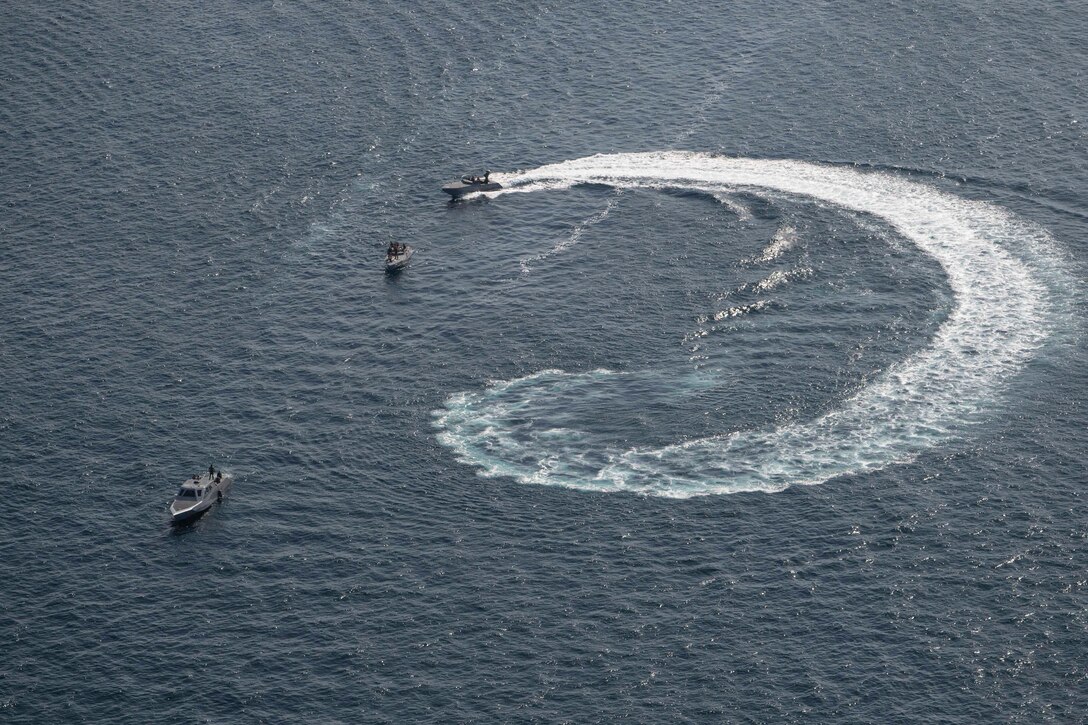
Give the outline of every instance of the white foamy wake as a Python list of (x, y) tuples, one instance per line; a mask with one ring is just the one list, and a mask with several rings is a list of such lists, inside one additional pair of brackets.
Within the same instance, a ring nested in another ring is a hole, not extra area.
[(714, 314), (711, 319), (717, 322), (749, 314), (767, 308), (770, 304), (768, 300), (762, 299), (749, 304), (730, 307), (719, 311)]
[[(993, 205), (966, 200), (897, 176), (793, 161), (741, 159), (678, 152), (596, 155), (543, 167), (511, 177), (508, 182), (525, 191), (593, 182), (617, 187), (756, 188), (819, 200), (882, 219), (942, 266), (954, 296), (953, 309), (926, 348), (892, 366), (838, 408), (818, 418), (765, 430), (744, 430), (657, 447), (631, 448), (610, 441), (593, 430), (577, 430), (568, 411), (607, 421), (610, 407), (638, 399), (649, 371), (572, 373), (550, 370), (451, 396), (436, 416), (439, 440), (484, 475), (509, 475), (523, 482), (679, 497), (745, 491), (778, 491), (795, 484), (816, 484), (841, 475), (869, 471), (908, 460), (921, 451), (959, 435), (993, 411), (1007, 380), (1020, 370), (1055, 329), (1052, 296), (1046, 285), (1046, 252), (1053, 244), (1046, 232)], [(781, 246), (774, 245), (767, 256), (776, 256)]]
[(797, 232), (795, 228), (789, 225), (783, 225), (776, 232), (770, 243), (762, 250), (760, 254), (745, 261), (748, 264), (755, 264), (769, 262), (776, 259), (793, 247), (797, 239)]
[(780, 270), (774, 270), (763, 279), (751, 285), (751, 289), (756, 292), (762, 293), (772, 290), (792, 281), (809, 277), (813, 274), (813, 269), (806, 267), (797, 267), (792, 269)]
[(556, 242), (548, 251), (524, 258), (520, 262), (521, 270), (524, 275), (530, 272), (533, 264), (559, 254), (578, 243), (587, 229), (605, 220), (616, 206), (618, 197), (614, 194), (608, 201), (604, 209), (574, 225), (570, 233)]
[(749, 208), (734, 198), (730, 193), (722, 191), (711, 191), (712, 196), (721, 204), (735, 214), (739, 221), (744, 222), (752, 221), (753, 215)]

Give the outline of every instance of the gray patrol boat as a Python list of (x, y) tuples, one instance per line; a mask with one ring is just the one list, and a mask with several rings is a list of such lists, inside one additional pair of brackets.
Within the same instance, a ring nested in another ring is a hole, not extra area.
[(200, 516), (216, 502), (221, 501), (232, 484), (232, 476), (221, 471), (217, 473), (211, 466), (206, 474), (192, 476), (182, 484), (169, 507), (172, 523), (180, 524), (192, 521)]
[(442, 187), (442, 191), (448, 194), (455, 200), (459, 199), (469, 194), (492, 191), (502, 189), (501, 183), (489, 181), (490, 171), (487, 171), (483, 176), (463, 175), (459, 181), (452, 182)]

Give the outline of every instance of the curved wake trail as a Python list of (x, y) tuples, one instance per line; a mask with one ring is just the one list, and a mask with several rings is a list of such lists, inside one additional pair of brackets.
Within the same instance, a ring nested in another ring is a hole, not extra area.
[(654, 153), (599, 155), (546, 166), (514, 176), (511, 181), (521, 189), (564, 187), (583, 182), (608, 184), (618, 188), (653, 187), (737, 189), (751, 186), (819, 200), (883, 219), (942, 266), (954, 296), (953, 310), (925, 349), (897, 363), (838, 408), (814, 420), (763, 430), (745, 430), (658, 447), (619, 449), (604, 443), (591, 432), (564, 427), (559, 411), (566, 402), (594, 395), (606, 399), (625, 376), (652, 376), (653, 370), (635, 373), (543, 371), (520, 379), (495, 383), (483, 391), (454, 394), (437, 414), (438, 439), (484, 475), (510, 475), (523, 482), (679, 497), (746, 491), (779, 491), (791, 485), (821, 483), (839, 475), (869, 471), (912, 459), (917, 453), (959, 435), (992, 410), (1007, 380), (1021, 369), (1054, 330), (1051, 293), (1030, 265), (1009, 250), (1035, 254), (1052, 247), (1049, 235), (993, 205), (961, 199), (924, 184), (889, 175), (794, 161), (725, 158), (691, 153)]
[(522, 274), (526, 274), (530, 272), (533, 264), (542, 261), (565, 251), (579, 242), (586, 230), (605, 220), (616, 206), (618, 197), (613, 195), (602, 210), (575, 225), (568, 236), (558, 241), (547, 251), (522, 259), (520, 263)]

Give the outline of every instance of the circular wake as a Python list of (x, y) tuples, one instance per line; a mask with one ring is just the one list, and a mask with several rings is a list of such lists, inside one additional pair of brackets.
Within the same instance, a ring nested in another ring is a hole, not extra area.
[(502, 179), (514, 191), (563, 188), (580, 183), (608, 184), (618, 188), (661, 187), (731, 191), (740, 188), (766, 189), (818, 200), (883, 219), (943, 267), (954, 297), (953, 310), (925, 349), (893, 365), (839, 408), (813, 420), (765, 430), (748, 430), (657, 447), (622, 449), (600, 445), (591, 432), (564, 425), (564, 405), (590, 396), (637, 395), (640, 377), (655, 375), (654, 371), (623, 373), (601, 370), (579, 373), (547, 370), (513, 380), (497, 382), (482, 391), (454, 393), (436, 414), (439, 440), (484, 475), (513, 477), (523, 482), (607, 491), (626, 491), (676, 497), (746, 491), (778, 491), (795, 484), (817, 484), (844, 474), (868, 471), (908, 460), (921, 451), (959, 435), (993, 408), (1006, 381), (1021, 368), (1054, 329), (1049, 291), (1023, 256), (1045, 252), (1053, 244), (1047, 233), (990, 204), (964, 200), (924, 184), (885, 174), (793, 161), (741, 159), (678, 152), (601, 155), (550, 165)]

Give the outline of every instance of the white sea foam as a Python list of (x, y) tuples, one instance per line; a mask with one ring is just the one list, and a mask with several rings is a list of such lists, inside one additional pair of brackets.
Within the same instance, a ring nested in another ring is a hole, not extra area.
[(723, 206), (737, 215), (737, 219), (741, 221), (752, 221), (752, 211), (725, 192), (717, 192), (713, 195), (720, 203)]
[(712, 319), (716, 322), (738, 317), (757, 311), (763, 310), (769, 306), (769, 301), (762, 299), (749, 304), (730, 307), (719, 311), (714, 314)]
[(812, 276), (813, 270), (808, 267), (797, 267), (792, 269), (780, 270), (774, 270), (763, 279), (751, 286), (754, 291), (761, 293), (769, 291), (779, 287), (791, 281), (802, 279)]
[(546, 252), (524, 258), (520, 262), (522, 273), (527, 274), (531, 269), (533, 264), (553, 256), (559, 254), (578, 243), (587, 229), (605, 220), (616, 206), (618, 199), (618, 195), (614, 195), (608, 199), (605, 207), (600, 211), (574, 225), (570, 233), (566, 236), (556, 241), (554, 245)]
[(511, 186), (532, 189), (584, 183), (603, 183), (618, 187), (757, 188), (810, 198), (880, 218), (941, 265), (955, 299), (952, 310), (927, 347), (892, 366), (838, 408), (816, 419), (763, 430), (744, 430), (657, 447), (623, 448), (565, 424), (563, 407), (607, 398), (619, 375), (605, 371), (574, 373), (551, 370), (451, 396), (436, 416), (439, 440), (486, 475), (509, 475), (523, 482), (679, 497), (745, 491), (779, 491), (791, 485), (820, 483), (837, 476), (874, 470), (913, 458), (921, 451), (954, 438), (997, 409), (1008, 379), (1019, 371), (1056, 328), (1052, 293), (1047, 286), (1047, 252), (1054, 244), (1047, 233), (990, 204), (965, 200), (923, 184), (892, 175), (794, 161), (723, 158), (689, 152), (597, 155), (543, 167), (509, 178)]
[(775, 260), (795, 245), (797, 238), (797, 232), (795, 228), (790, 225), (783, 225), (776, 232), (770, 243), (762, 250), (760, 254), (744, 261), (749, 264), (765, 263)]
[[(724, 188), (719, 185), (686, 184), (684, 188), (705, 194), (713, 198), (722, 206), (734, 214), (740, 222), (751, 222), (754, 217), (752, 210), (747, 205), (737, 198), (737, 188)], [(644, 187), (655, 188), (675, 188), (674, 184), (666, 183), (646, 183)]]

